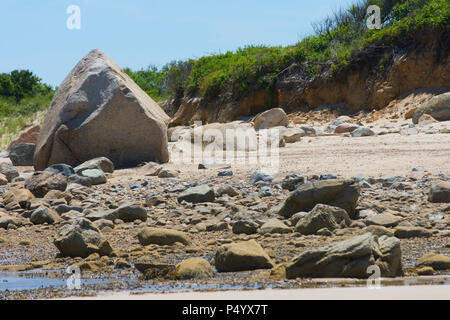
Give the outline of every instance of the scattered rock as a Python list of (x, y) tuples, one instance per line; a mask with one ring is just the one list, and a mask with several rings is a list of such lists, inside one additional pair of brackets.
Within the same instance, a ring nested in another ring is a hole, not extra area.
[(352, 137), (358, 137), (373, 136), (377, 134), (371, 129), (366, 127), (359, 127), (359, 128), (351, 132)]
[(54, 190), (65, 191), (67, 186), (67, 178), (59, 173), (54, 173), (47, 171), (38, 171), (33, 174), (25, 183), (25, 188), (29, 190), (38, 198), (43, 198), (50, 190)]
[(428, 253), (416, 261), (416, 268), (427, 267), (425, 266), (431, 267), (435, 270), (446, 270), (450, 269), (450, 257), (441, 254), (433, 253)]
[(175, 230), (168, 229), (162, 228), (143, 228), (138, 234), (138, 239), (142, 246), (146, 246), (151, 244), (164, 245), (172, 245), (178, 242), (186, 245), (190, 243), (189, 242), (187, 235), (183, 232)]
[(259, 232), (262, 234), (270, 234), (277, 233), (281, 234), (290, 233), (292, 232), (291, 228), (286, 225), (281, 221), (279, 219), (273, 218), (264, 223), (261, 227)]
[(19, 143), (12, 145), (12, 146), (9, 153), (9, 157), (11, 161), (14, 166), (32, 166), (33, 164), (33, 158), (35, 150), (35, 144), (31, 143)]
[(57, 213), (51, 209), (45, 207), (41, 207), (35, 210), (34, 210), (30, 218), (30, 220), (33, 224), (37, 225), (46, 223), (51, 224), (55, 223), (59, 218), (59, 217)]
[(363, 220), (366, 225), (375, 225), (387, 227), (393, 227), (400, 223), (402, 219), (389, 213), (384, 213), (380, 214), (377, 214), (368, 216), (368, 217)]
[(320, 229), (325, 228), (331, 231), (336, 229), (343, 228), (350, 226), (351, 220), (347, 213), (344, 209), (321, 204), (317, 204), (305, 217), (299, 220), (295, 227), (295, 231), (300, 233), (304, 235), (308, 235), (317, 233)]
[(252, 174), (252, 175), (249, 182), (250, 184), (254, 184), (260, 181), (271, 183), (274, 179), (274, 178), (271, 174), (271, 173), (264, 169), (260, 169), (256, 171)]
[(103, 171), (98, 169), (85, 169), (87, 170), (83, 170), (81, 174), (84, 177), (89, 178), (92, 185), (94, 185), (103, 184), (107, 182), (107, 179)]
[(265, 129), (280, 126), (286, 126), (289, 124), (289, 120), (286, 114), (283, 109), (279, 108), (274, 108), (261, 113), (254, 117), (252, 121), (256, 130)]
[(229, 185), (221, 185), (217, 188), (216, 193), (216, 195), (219, 197), (225, 194), (231, 197), (234, 197), (240, 194), (231, 186)]
[(193, 187), (188, 189), (181, 193), (178, 197), (178, 201), (180, 204), (183, 200), (187, 202), (193, 203), (214, 202), (215, 198), (214, 190), (208, 186), (206, 185), (200, 185), (202, 186)]
[(450, 91), (442, 94), (437, 95), (432, 98), (426, 103), (418, 108), (415, 112), (412, 120), (414, 124), (418, 124), (420, 118), (423, 114), (427, 114), (431, 116), (435, 119), (439, 121), (445, 121), (450, 120)]
[(293, 192), (286, 199), (280, 206), (272, 209), (278, 214), (287, 218), (291, 217), (295, 213), (302, 211), (309, 211), (313, 209), (316, 204), (327, 204), (345, 209), (351, 218), (354, 218), (356, 204), (359, 197), (360, 191), (359, 185), (354, 180), (325, 180), (321, 181), (310, 181), (300, 186)]
[(100, 170), (104, 172), (113, 173), (114, 171), (114, 165), (112, 161), (105, 157), (99, 157), (86, 161), (78, 166), (74, 169), (77, 174), (81, 174), (84, 170), (93, 169), (95, 169)]
[(147, 213), (146, 209), (141, 206), (137, 204), (132, 204), (128, 203), (122, 205), (118, 208), (115, 210), (119, 219), (123, 220), (125, 222), (130, 222), (134, 221), (138, 219), (142, 221), (146, 221), (147, 219)]
[(341, 123), (335, 128), (334, 133), (350, 133), (359, 128), (359, 126), (355, 124), (351, 123)]
[(11, 182), (14, 178), (19, 177), (19, 173), (17, 169), (15, 167), (8, 163), (2, 162), (0, 162), (0, 173), (4, 175), (8, 181), (9, 182)]
[(202, 258), (189, 258), (176, 265), (176, 271), (180, 279), (205, 279), (213, 277), (214, 273), (213, 267), (211, 266), (209, 262)]
[(395, 237), (402, 239), (412, 238), (421, 237), (428, 237), (432, 236), (432, 233), (426, 229), (419, 227), (414, 227), (398, 226), (394, 231), (394, 232)]
[(253, 234), (257, 233), (257, 230), (259, 226), (258, 224), (252, 221), (248, 220), (237, 220), (232, 226), (232, 232), (236, 234)]
[(63, 256), (78, 257), (84, 258), (93, 253), (97, 253), (100, 255), (110, 255), (113, 251), (108, 241), (104, 238), (99, 230), (87, 219), (82, 218), (80, 219), (74, 220), (72, 224), (67, 224), (60, 228), (54, 240), (54, 243)]
[(29, 206), (29, 202), (30, 200), (35, 198), (33, 194), (27, 189), (15, 188), (13, 188), (9, 190), (3, 195), (3, 202), (6, 207), (15, 205), (16, 204), (20, 205), (20, 207), (25, 209)]
[(370, 233), (342, 241), (317, 249), (305, 251), (286, 266), (286, 277), (290, 279), (305, 277), (319, 278), (328, 277), (332, 278), (339, 277), (368, 278), (371, 274), (367, 272), (367, 268), (372, 265), (379, 266), (382, 277), (394, 277), (402, 274), (400, 241), (396, 238), (383, 236), (378, 238)]
[(263, 249), (254, 239), (244, 242), (227, 244), (220, 246), (216, 252), (215, 257), (215, 267), (220, 272), (230, 272), (272, 268), (274, 265), (271, 259)]
[(450, 203), (450, 182), (438, 180), (439, 181), (434, 181), (432, 182), (429, 194), (429, 201), (435, 203)]
[(59, 173), (65, 176), (65, 177), (69, 177), (75, 174), (73, 167), (65, 164), (54, 164), (44, 170), (47, 171), (54, 173)]
[(299, 186), (305, 183), (306, 181), (305, 177), (301, 176), (303, 175), (296, 174), (293, 174), (286, 176), (282, 182), (282, 188), (287, 190), (292, 191), (296, 189)]

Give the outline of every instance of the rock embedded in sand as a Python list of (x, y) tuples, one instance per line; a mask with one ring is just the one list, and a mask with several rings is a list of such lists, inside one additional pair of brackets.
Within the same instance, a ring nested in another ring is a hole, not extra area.
[(289, 218), (295, 213), (302, 211), (309, 211), (313, 209), (316, 204), (325, 204), (342, 208), (349, 214), (350, 218), (354, 218), (356, 205), (360, 192), (360, 187), (354, 180), (344, 180), (332, 179), (334, 180), (311, 181), (299, 186), (295, 191), (290, 194), (282, 204), (272, 209), (276, 213), (284, 217)]
[(183, 232), (175, 230), (168, 229), (162, 228), (150, 228), (148, 227), (141, 230), (138, 234), (138, 239), (142, 246), (146, 246), (151, 244), (164, 245), (172, 245), (179, 242), (185, 245), (189, 244), (188, 236)]
[(30, 200), (35, 198), (35, 197), (28, 189), (18, 188), (12, 188), (10, 189), (4, 193), (3, 198), (3, 204), (7, 207), (11, 207), (15, 204), (16, 204), (20, 205), (20, 207), (25, 209), (29, 206), (29, 202)]
[(59, 87), (58, 91), (55, 95), (41, 128), (40, 134), (36, 146), (34, 165), (36, 170), (44, 170), (47, 166), (57, 163), (63, 163), (75, 166), (94, 157), (107, 157), (118, 167), (133, 166), (146, 161), (157, 160), (166, 163), (169, 159), (167, 132), (167, 125), (169, 118), (161, 108), (118, 66), (101, 50), (95, 49), (88, 53), (72, 70)]
[(272, 268), (274, 264), (270, 258), (260, 245), (253, 239), (245, 242), (226, 244), (219, 247), (215, 255), (215, 267), (220, 272), (230, 272)]
[(394, 231), (394, 236), (400, 239), (404, 239), (422, 237), (430, 237), (432, 236), (432, 232), (424, 228), (418, 227), (398, 226)]
[(48, 171), (54, 173), (59, 173), (65, 176), (65, 177), (69, 177), (76, 174), (73, 168), (74, 167), (64, 164), (54, 164), (56, 165), (52, 165), (45, 169), (45, 171)]
[(325, 278), (344, 277), (367, 278), (372, 274), (367, 272), (368, 267), (374, 265), (379, 266), (382, 277), (394, 277), (402, 274), (400, 240), (394, 237), (389, 237), (383, 236), (378, 238), (370, 233), (342, 241), (317, 249), (309, 250), (302, 253), (291, 262), (286, 265), (286, 277), (290, 279), (310, 277)]

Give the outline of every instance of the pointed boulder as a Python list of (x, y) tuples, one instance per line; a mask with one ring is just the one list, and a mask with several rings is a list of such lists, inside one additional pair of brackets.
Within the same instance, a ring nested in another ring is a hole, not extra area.
[(161, 108), (140, 88), (134, 83), (132, 79), (101, 50), (95, 49), (87, 54), (72, 70), (63, 82), (56, 93), (42, 126), (36, 147), (34, 158), (34, 165), (36, 170), (42, 170), (52, 164), (63, 163), (75, 166), (96, 157), (106, 157), (112, 161), (116, 167), (134, 166), (145, 161), (157, 160), (163, 162), (168, 162), (167, 124), (170, 119)]

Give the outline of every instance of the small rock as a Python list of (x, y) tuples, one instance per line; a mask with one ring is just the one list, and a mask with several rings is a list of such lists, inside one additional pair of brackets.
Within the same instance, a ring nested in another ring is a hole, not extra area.
[(143, 228), (138, 234), (138, 239), (140, 243), (144, 246), (151, 244), (164, 245), (172, 245), (177, 242), (187, 245), (189, 242), (187, 235), (183, 232), (180, 231), (161, 228)]
[(209, 262), (202, 258), (189, 258), (176, 265), (176, 271), (180, 279), (207, 279), (213, 277), (214, 273), (213, 267), (211, 266)]
[(245, 242), (226, 244), (219, 247), (215, 255), (215, 267), (220, 272), (230, 272), (251, 270), (260, 269), (269, 269), (275, 266), (274, 265), (271, 259), (263, 249), (253, 238), (252, 240)]

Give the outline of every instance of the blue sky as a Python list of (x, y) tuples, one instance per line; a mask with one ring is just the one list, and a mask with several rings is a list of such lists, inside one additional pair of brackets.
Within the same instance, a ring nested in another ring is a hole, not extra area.
[[(0, 0), (0, 25), (2, 32), (0, 46), (0, 72), (9, 72), (15, 69), (29, 69), (51, 85), (59, 85), (74, 65), (91, 49), (99, 48), (106, 52), (117, 64), (137, 69), (153, 64), (159, 66), (174, 60), (194, 58), (209, 54), (228, 51), (250, 44), (281, 45), (294, 44), (312, 32), (311, 23), (319, 20), (339, 7), (347, 7), (351, 1), (329, 0), (296, 1), (292, 0), (221, 0), (183, 0), (137, 0), (131, 1), (109, 0)], [(65, 11), (69, 5), (78, 5), (81, 10), (81, 30), (70, 30), (65, 26), (69, 15)]]

